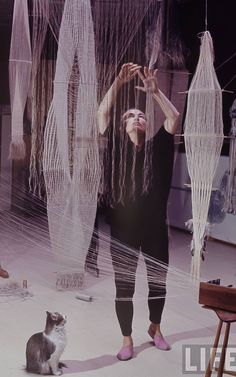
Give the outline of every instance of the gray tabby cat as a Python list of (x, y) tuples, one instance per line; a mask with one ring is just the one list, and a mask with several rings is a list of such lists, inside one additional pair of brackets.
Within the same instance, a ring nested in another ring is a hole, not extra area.
[(57, 312), (51, 313), (46, 311), (47, 315), (46, 324), (44, 332), (40, 332), (35, 334), (31, 336), (27, 343), (26, 348), (26, 368), (27, 372), (36, 373), (36, 374), (45, 375), (50, 374), (58, 376), (62, 374), (61, 368), (66, 366), (65, 364), (58, 362), (65, 348), (66, 344), (66, 331), (65, 333), (66, 316), (62, 315)]

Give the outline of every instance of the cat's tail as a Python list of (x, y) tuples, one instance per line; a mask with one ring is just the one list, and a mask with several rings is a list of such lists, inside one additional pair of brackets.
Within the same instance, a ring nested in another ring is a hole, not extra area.
[(68, 367), (65, 363), (61, 362), (58, 363), (58, 368), (61, 368), (59, 369), (64, 368), (68, 368)]

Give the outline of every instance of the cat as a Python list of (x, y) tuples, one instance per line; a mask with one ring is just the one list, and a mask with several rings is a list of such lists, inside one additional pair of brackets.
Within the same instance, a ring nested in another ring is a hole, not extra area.
[(52, 313), (47, 311), (47, 315), (46, 324), (44, 332), (40, 332), (35, 334), (30, 337), (27, 343), (26, 348), (26, 371), (29, 372), (38, 374), (43, 375), (51, 374), (57, 376), (62, 374), (61, 368), (67, 366), (60, 362), (58, 362), (66, 346), (66, 335), (65, 326), (67, 317), (57, 312)]

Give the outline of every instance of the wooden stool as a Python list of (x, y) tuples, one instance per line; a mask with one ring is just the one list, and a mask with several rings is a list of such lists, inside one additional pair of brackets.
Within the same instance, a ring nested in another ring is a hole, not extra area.
[(204, 308), (214, 310), (220, 320), (218, 326), (215, 338), (212, 352), (209, 360), (208, 365), (206, 372), (205, 377), (211, 377), (212, 373), (212, 367), (214, 363), (216, 352), (218, 346), (222, 328), (224, 321), (226, 324), (226, 326), (224, 335), (224, 339), (221, 352), (219, 367), (214, 369), (217, 371), (217, 377), (222, 377), (224, 372), (225, 373), (234, 376), (236, 376), (236, 372), (224, 370), (225, 358), (227, 348), (228, 344), (228, 340), (230, 331), (230, 327), (231, 323), (236, 321), (236, 313), (214, 308), (215, 307), (204, 306)]

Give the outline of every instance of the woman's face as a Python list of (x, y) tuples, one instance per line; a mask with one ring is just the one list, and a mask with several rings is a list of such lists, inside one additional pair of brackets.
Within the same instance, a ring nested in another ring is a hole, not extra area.
[(145, 134), (146, 130), (147, 122), (145, 114), (141, 111), (137, 109), (128, 109), (130, 110), (126, 111), (122, 118), (125, 125), (126, 132), (130, 135), (132, 133), (137, 133), (146, 135)]

